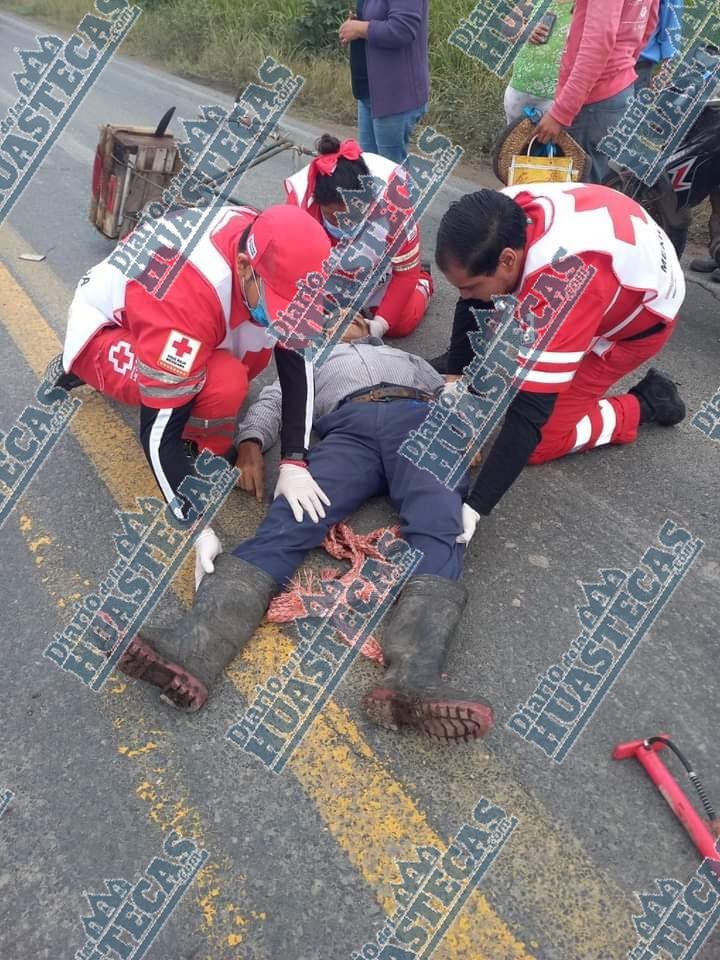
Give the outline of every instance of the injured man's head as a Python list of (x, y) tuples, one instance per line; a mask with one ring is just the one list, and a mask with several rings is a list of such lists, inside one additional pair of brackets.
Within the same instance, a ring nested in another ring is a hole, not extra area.
[(346, 343), (365, 338), (370, 334), (369, 321), (363, 317), (360, 313), (357, 313), (352, 321), (346, 329), (341, 338), (341, 342)]

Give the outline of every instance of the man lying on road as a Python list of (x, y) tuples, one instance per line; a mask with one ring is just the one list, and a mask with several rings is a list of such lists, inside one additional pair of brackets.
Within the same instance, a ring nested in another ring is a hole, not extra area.
[[(659, 352), (671, 337), (685, 294), (685, 277), (672, 245), (663, 231), (635, 201), (605, 186), (560, 184), (531, 185), (474, 192), (453, 203), (443, 217), (437, 234), (436, 261), (450, 283), (460, 291), (445, 372), (458, 376), (475, 357), (468, 333), (478, 327), (470, 307), (492, 308), (491, 296), (513, 294), (518, 300), (519, 317), (539, 334), (562, 309), (568, 308), (560, 326), (538, 357), (526, 351), (520, 358), (535, 361), (508, 410), (501, 429), (463, 509), (463, 539), (469, 543), (481, 515), (488, 515), (525, 467), (608, 444), (630, 444), (636, 439), (639, 425), (654, 422), (669, 427), (685, 417), (685, 406), (671, 380), (652, 368), (628, 393), (607, 397), (609, 388)], [(576, 298), (567, 297), (571, 264), (576, 277), (586, 270), (589, 281)]]
[[(260, 212), (248, 207), (225, 207), (218, 210), (163, 299), (157, 299), (140, 278), (130, 280), (108, 257), (81, 278), (69, 309), (60, 386), (70, 389), (84, 382), (118, 402), (140, 407), (140, 440), (162, 493), (181, 519), (186, 507), (178, 490), (184, 478), (193, 471), (188, 442), (234, 461), (233, 433), (249, 382), (269, 364), (274, 341), (266, 328), (296, 295), (296, 281), (321, 268), (331, 249), (323, 228), (308, 214), (284, 204)], [(304, 508), (321, 513), (327, 499), (307, 471), (304, 461), (312, 424), (313, 368), (301, 355), (277, 344), (274, 353), (285, 403), (282, 430), (282, 462), (275, 493), (289, 498), (301, 516)], [(212, 529), (207, 526), (196, 543), (196, 583), (204, 572), (212, 572), (214, 560), (223, 547)], [(166, 219), (173, 221), (183, 217), (183, 211), (174, 211)]]
[[(422, 551), (422, 559), (388, 615), (384, 627), (385, 682), (364, 698), (365, 708), (372, 719), (391, 728), (403, 723), (445, 740), (473, 739), (484, 735), (492, 725), (493, 713), (487, 701), (456, 691), (440, 679), (448, 647), (461, 618), (468, 595), (460, 583), (465, 547), (460, 544), (462, 500), (466, 479), (453, 491), (397, 453), (408, 432), (420, 426), (434, 397), (443, 387), (444, 379), (422, 358), (387, 346), (367, 333), (366, 321), (356, 320), (326, 362), (316, 371), (315, 428), (320, 438), (309, 452), (309, 471), (331, 500), (325, 517), (303, 517), (283, 498), (275, 499), (255, 536), (216, 560), (215, 572), (202, 580), (192, 609), (173, 630), (143, 632), (133, 640), (119, 665), (122, 671), (162, 689), (164, 699), (190, 712), (203, 706), (210, 688), (260, 625), (272, 596), (290, 580), (310, 549), (321, 543), (331, 525), (343, 520), (372, 496), (387, 494), (400, 515), (401, 535), (412, 548)], [(241, 425), (239, 457), (245, 488), (262, 497), (262, 451), (275, 443), (280, 427), (281, 395), (278, 383), (264, 389)]]

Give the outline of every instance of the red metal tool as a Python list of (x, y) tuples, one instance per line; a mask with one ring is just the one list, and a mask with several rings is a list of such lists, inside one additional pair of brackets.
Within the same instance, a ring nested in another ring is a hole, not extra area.
[[(617, 745), (611, 754), (614, 760), (623, 760), (634, 756), (644, 768), (674, 813), (688, 832), (702, 856), (716, 862), (712, 865), (716, 872), (720, 872), (720, 856), (716, 848), (716, 842), (720, 835), (720, 821), (716, 819), (715, 814), (698, 777), (684, 756), (672, 742), (668, 735), (663, 734), (659, 736)], [(675, 779), (657, 754), (669, 746), (683, 764), (691, 781), (697, 789), (708, 819), (700, 817)]]

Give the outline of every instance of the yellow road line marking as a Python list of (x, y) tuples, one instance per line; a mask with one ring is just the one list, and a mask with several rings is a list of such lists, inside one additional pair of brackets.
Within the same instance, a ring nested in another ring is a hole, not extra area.
[[(288, 766), (313, 801), (332, 834), (387, 910), (391, 904), (389, 884), (399, 879), (393, 866), (396, 856), (411, 860), (415, 844), (444, 845), (398, 780), (382, 766), (347, 713), (331, 700)], [(495, 757), (485, 765), (492, 787), (481, 781), (484, 793), (503, 804), (503, 795), (514, 797), (522, 806), (522, 814), (510, 803), (505, 810), (521, 815), (521, 825), (515, 832), (507, 852), (520, 867), (526, 885), (516, 894), (526, 913), (533, 916), (550, 944), (567, 956), (580, 956), (585, 960), (606, 960), (629, 948), (631, 902), (618, 887), (602, 875), (576, 840), (567, 838), (540, 804), (529, 798)], [(70, 427), (117, 501), (127, 507), (138, 495), (157, 495), (149, 470), (132, 432), (100, 397), (96, 403), (87, 400)], [(524, 960), (531, 956), (481, 894), (476, 895), (437, 949), (438, 960)], [(15, 309), (3, 311), (11, 335), (36, 372), (42, 372), (50, 355), (59, 352), (59, 343), (27, 296), (14, 283), (9, 274), (0, 268), (0, 305), (12, 301)], [(256, 680), (267, 678), (290, 648), (288, 640), (273, 628), (263, 628), (229, 672), (234, 683), (246, 697)], [(58, 345), (39, 353), (37, 345), (49, 334)], [(185, 599), (192, 594), (190, 571), (186, 569)], [(503, 869), (502, 855), (492, 869)], [(121, 458), (115, 446), (121, 437)], [(38, 331), (30, 341), (27, 330)]]
[[(122, 509), (135, 509), (137, 496), (160, 496), (145, 461), (136, 462), (139, 449), (137, 436), (101, 396), (89, 388), (84, 388), (77, 394), (84, 402), (71, 423), (72, 432), (95, 469)], [(62, 351), (62, 345), (28, 296), (17, 284), (4, 266), (0, 266), (0, 315), (8, 332), (38, 380), (42, 378), (49, 360)], [(184, 603), (191, 603), (194, 592), (191, 564), (188, 559), (174, 581), (174, 588)], [(127, 469), (128, 461), (133, 462), (133, 469)]]
[[(94, 465), (103, 465), (102, 477), (112, 495), (124, 508), (133, 505), (135, 496), (156, 494), (153, 480), (136, 439), (127, 426), (99, 396), (87, 401), (83, 393), (83, 406), (73, 420), (70, 429)], [(4, 268), (0, 268), (0, 311), (6, 317), (5, 326), (37, 376), (42, 376), (49, 358), (60, 351), (60, 344), (54, 332), (50, 330), (30, 299), (16, 284)], [(474, 927), (481, 940), (466, 945), (482, 951), (475, 956), (494, 960), (499, 937), (513, 950), (503, 955), (514, 960), (530, 960), (530, 956), (482, 896), (477, 898), (482, 906), (474, 905), (484, 922)], [(371, 886), (388, 885), (387, 874), (394, 875), (393, 858), (387, 856), (387, 827), (381, 814), (386, 785), (379, 792), (380, 810), (369, 826), (368, 836), (373, 854), (382, 867), (365, 877)], [(318, 783), (323, 779), (330, 756), (324, 745), (324, 737), (316, 732), (324, 730), (324, 721), (304, 743), (298, 752), (305, 762), (299, 761), (299, 769), (305, 769), (307, 784), (311, 782), (313, 772)], [(429, 842), (421, 839), (423, 826), (431, 830), (417, 810), (413, 817), (397, 825), (410, 857), (413, 843)], [(389, 794), (399, 796), (404, 806), (399, 815), (405, 817), (413, 803), (404, 793), (400, 784), (386, 774), (387, 780), (393, 782)], [(358, 786), (362, 785), (364, 773), (347, 765), (342, 774)], [(324, 809), (331, 832), (336, 821), (331, 805)], [(122, 451), (121, 469), (110, 469), (108, 464), (118, 460), (118, 450)], [(469, 955), (460, 952), (449, 954), (439, 953), (439, 958)], [(328, 715), (333, 716), (339, 708), (329, 703)], [(433, 833), (435, 845), (442, 845), (441, 839)], [(390, 901), (383, 895), (384, 906), (389, 907)], [(357, 863), (363, 875), (364, 861)], [(458, 926), (457, 921), (445, 942)], [(283, 637), (284, 645), (289, 648), (288, 641)], [(347, 747), (341, 747), (341, 752), (347, 752)]]
[[(126, 745), (121, 745), (117, 748), (119, 753), (130, 759), (148, 752), (158, 749), (158, 743), (151, 741), (141, 747), (133, 749)], [(117, 692), (123, 692), (122, 690)]]
[[(124, 742), (116, 748), (127, 760), (134, 761), (134, 777), (138, 782), (135, 793), (146, 806), (148, 819), (164, 834), (173, 829), (190, 838), (201, 848), (205, 846), (203, 816), (189, 801), (180, 772), (168, 764), (174, 744), (169, 739), (166, 731), (149, 727), (148, 717), (128, 711), (128, 704), (114, 695), (112, 685), (108, 685), (98, 698), (101, 709)], [(238, 888), (243, 882), (228, 857), (210, 849), (210, 859), (196, 877), (189, 895), (194, 897), (201, 914), (201, 932), (206, 941), (204, 960), (225, 960), (242, 956), (234, 951), (228, 955), (227, 946), (242, 945), (244, 938), (238, 934), (238, 926), (250, 924), (236, 903)], [(44, 533), (41, 540), (55, 552), (47, 557), (52, 571), (53, 589), (48, 591), (61, 611), (75, 597), (82, 578), (64, 570), (57, 556), (57, 546), (51, 535)], [(28, 548), (32, 549), (31, 531), (39, 524), (36, 511), (29, 511), (27, 494), (23, 499), (24, 511), (19, 521), (19, 529)], [(250, 915), (255, 919), (265, 916), (253, 911)], [(228, 890), (232, 886), (232, 901)]]
[[(397, 907), (390, 884), (402, 881), (395, 863), (396, 859), (416, 860), (415, 845), (427, 845), (446, 850), (448, 844), (432, 828), (422, 812), (396, 779), (381, 764), (345, 710), (330, 700), (287, 765), (315, 806), (337, 841), (355, 867), (373, 889), (385, 913), (390, 916)], [(435, 960), (458, 960), (471, 957), (492, 960), (530, 960), (531, 955), (492, 908), (483, 894), (475, 891), (433, 954)], [(256, 684), (278, 669), (290, 654), (291, 644), (275, 624), (265, 624), (257, 633), (248, 649), (228, 670), (230, 678), (247, 699), (251, 698)], [(500, 856), (511, 855), (509, 846)], [(373, 939), (373, 931), (368, 929), (368, 939)], [(486, 883), (492, 884), (492, 873)]]

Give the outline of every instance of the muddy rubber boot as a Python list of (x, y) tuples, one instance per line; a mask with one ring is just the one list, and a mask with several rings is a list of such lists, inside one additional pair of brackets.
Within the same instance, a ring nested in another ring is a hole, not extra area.
[(161, 689), (161, 700), (188, 712), (195, 712), (203, 706), (213, 685), (221, 676), (226, 665), (239, 653), (261, 623), (277, 584), (269, 575), (257, 567), (231, 554), (221, 554), (215, 560), (215, 572), (203, 577), (192, 608), (174, 628), (141, 630), (118, 663), (118, 668), (127, 675)]
[(686, 414), (686, 407), (674, 383), (667, 377), (654, 368), (650, 368), (643, 379), (628, 391), (639, 399), (641, 413), (640, 423), (655, 422), (664, 426), (672, 426), (682, 421)]
[(433, 737), (450, 741), (469, 740), (484, 736), (493, 725), (493, 711), (489, 702), (455, 689), (440, 679), (448, 647), (454, 635), (467, 601), (467, 592), (463, 584), (433, 575), (417, 575), (409, 580), (389, 614), (385, 625), (383, 648), (386, 667), (383, 685), (372, 690), (362, 702), (370, 719), (391, 730), (403, 725), (409, 725)]

